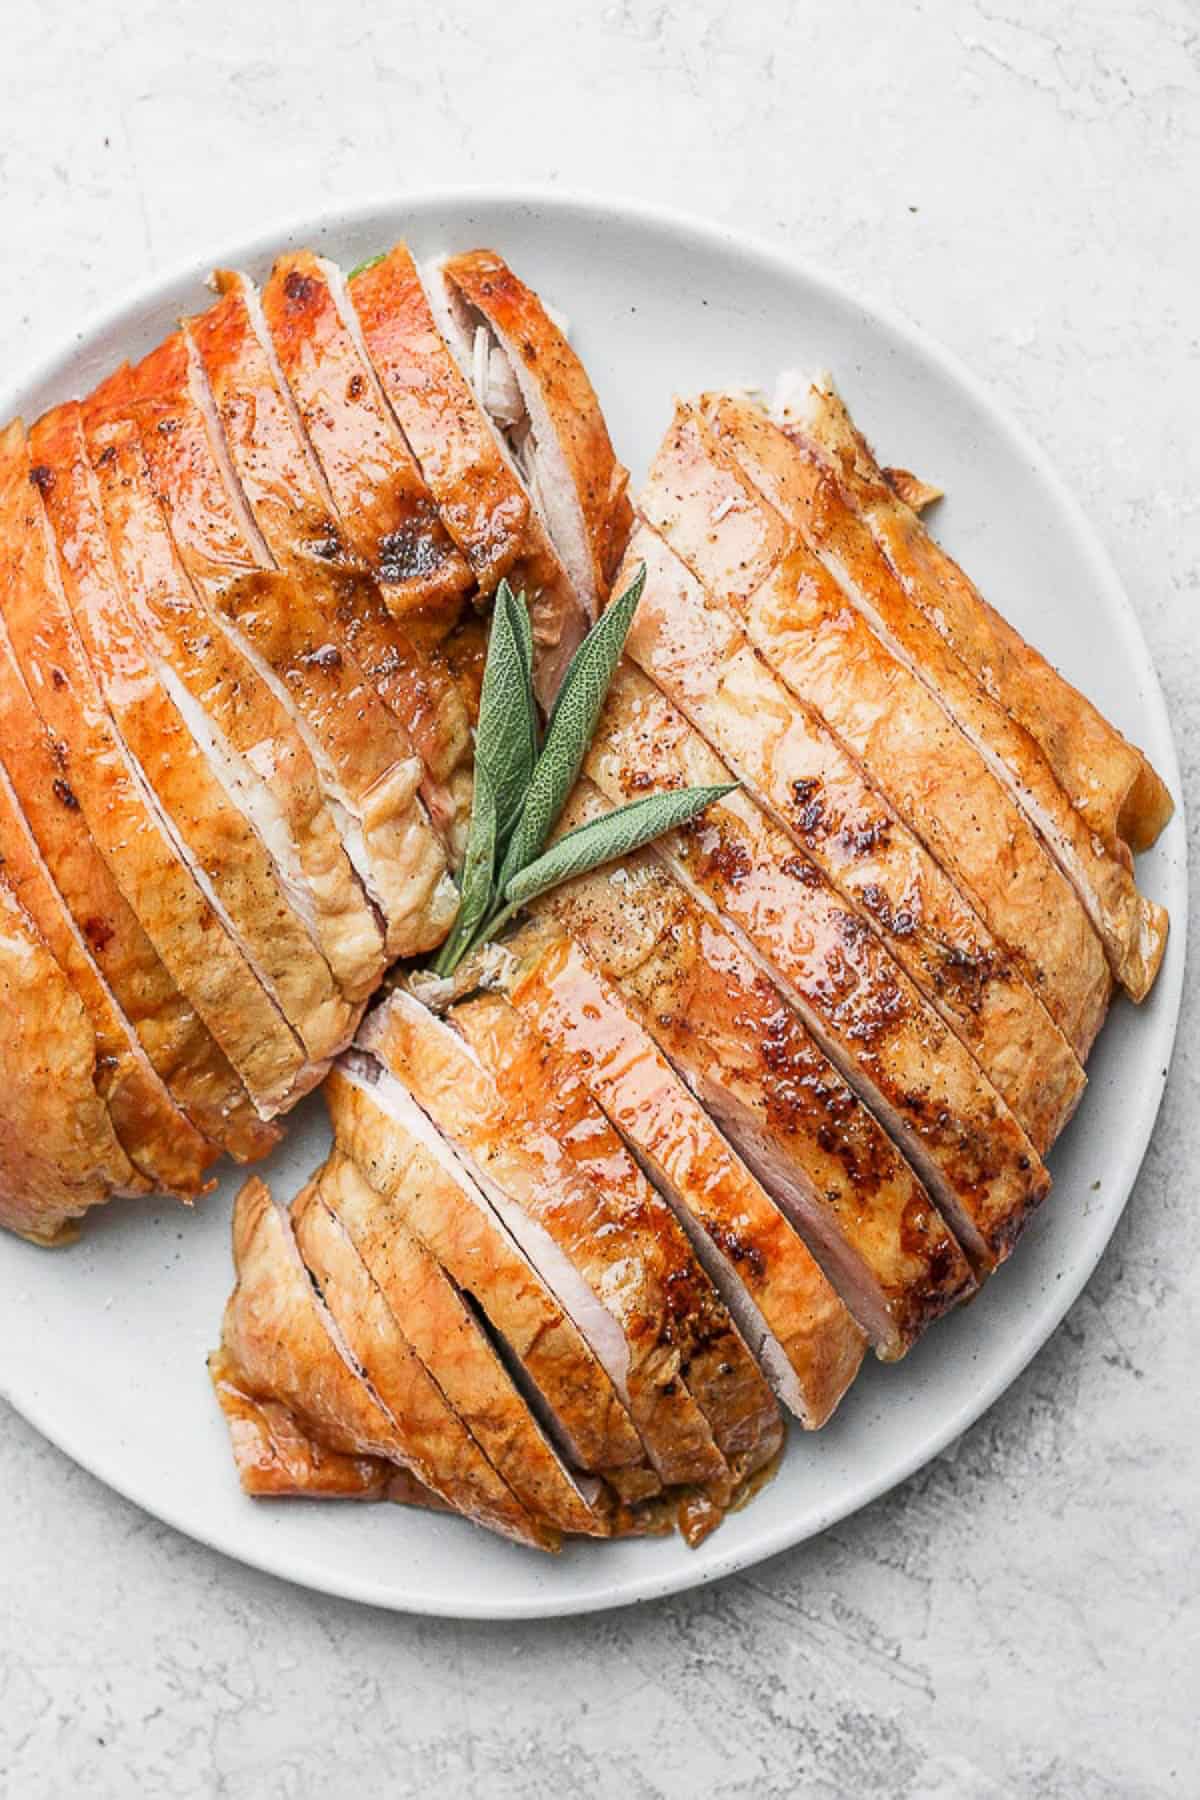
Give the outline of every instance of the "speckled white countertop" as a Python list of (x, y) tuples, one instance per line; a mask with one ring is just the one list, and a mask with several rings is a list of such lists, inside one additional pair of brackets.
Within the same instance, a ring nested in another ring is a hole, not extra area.
[[(1091, 515), (1122, 573), (1165, 680), (1195, 813), (1200, 809), (1200, 339), (1200, 12), (1194, 0), (934, 3), (626, 0), (606, 7), (549, 0), (390, 0), (208, 0), (204, 7), (130, 0), (5, 7), (0, 83), (0, 379), (8, 380), (133, 279), (297, 214), (410, 186), (525, 180), (673, 203), (790, 245), (902, 310), (958, 352), (1047, 446)], [(98, 1487), (9, 1412), (0, 1410), (0, 1792), (14, 1796), (281, 1796), (760, 1797), (1121, 1800), (1200, 1793), (1200, 1405), (1198, 1010), (1188, 1006), (1158, 1133), (1123, 1225), (1084, 1297), (1024, 1377), (951, 1453), (861, 1516), (764, 1570), (639, 1612), (517, 1629), (419, 1622), (310, 1596), (197, 1548)]]

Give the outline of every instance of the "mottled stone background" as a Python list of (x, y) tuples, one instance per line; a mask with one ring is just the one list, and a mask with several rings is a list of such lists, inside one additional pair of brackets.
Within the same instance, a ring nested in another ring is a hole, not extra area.
[[(0, 11), (0, 370), (7, 379), (136, 277), (295, 213), (408, 185), (528, 179), (670, 201), (790, 244), (901, 309), (958, 352), (1049, 448), (1112, 552), (1148, 634), (1170, 699), (1196, 806), (1200, 663), (1195, 591), (1200, 570), (1200, 10), (1193, 0), (896, 4), (896, 0), (588, 5), (535, 1), (207, 0), (207, 4), (42, 0)], [(825, 1539), (713, 1591), (618, 1616), (517, 1629), (414, 1622), (299, 1593), (194, 1546), (101, 1489), (10, 1414), (0, 1416), (0, 1790), (19, 1800), (64, 1795), (660, 1797), (1052, 1796), (1083, 1800), (1200, 1793), (1197, 1490), (1200, 1476), (1197, 1011), (1188, 1011), (1156, 1139), (1126, 1219), (1090, 1288), (1027, 1374), (950, 1455)]]

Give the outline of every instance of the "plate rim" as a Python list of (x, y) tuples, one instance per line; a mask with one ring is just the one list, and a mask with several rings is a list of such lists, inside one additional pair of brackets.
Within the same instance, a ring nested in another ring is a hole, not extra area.
[(535, 1592), (522, 1601), (443, 1601), (437, 1591), (400, 1598), (351, 1573), (338, 1577), (291, 1550), (250, 1549), (184, 1521), (174, 1506), (146, 1500), (101, 1454), (78, 1450), (46, 1415), (37, 1395), (17, 1398), (0, 1372), (0, 1395), (47, 1440), (95, 1479), (164, 1524), (232, 1561), (318, 1593), (415, 1616), (508, 1622), (569, 1617), (648, 1603), (723, 1579), (809, 1541), (905, 1482), (988, 1412), (1053, 1336), (1099, 1266), (1140, 1174), (1174, 1059), (1186, 966), (1189, 887), (1185, 797), (1171, 713), (1141, 623), (1108, 550), (1081, 504), (1042, 447), (960, 357), (889, 302), (867, 297), (825, 265), (742, 230), (667, 204), (617, 196), (596, 190), (529, 184), (468, 184), (381, 192), (366, 199), (295, 214), (276, 225), (132, 283), (87, 326), (36, 351), (28, 372), (0, 393), (0, 420), (14, 416), (22, 396), (38, 390), (89, 340), (101, 338), (132, 315), (161, 305), (186, 283), (202, 287), (211, 268), (254, 261), (296, 239), (367, 226), (376, 217), (442, 208), (513, 207), (550, 215), (575, 213), (665, 232), (770, 268), (784, 278), (799, 279), (883, 328), (966, 394), (1027, 464), (1071, 527), (1099, 589), (1120, 617), (1141, 666), (1143, 711), (1154, 716), (1167, 752), (1158, 765), (1176, 804), (1168, 829), (1185, 847), (1173, 866), (1181, 900), (1170, 926), (1175, 948), (1155, 990), (1168, 1049), (1152, 1104), (1142, 1104), (1130, 1183), (1118, 1206), (1106, 1199), (1098, 1239), (1049, 1294), (1036, 1328), (1019, 1336), (980, 1389), (930, 1426), (905, 1456), (848, 1488), (797, 1531), (784, 1521), (747, 1542), (714, 1554), (701, 1566), (675, 1568), (584, 1593)]

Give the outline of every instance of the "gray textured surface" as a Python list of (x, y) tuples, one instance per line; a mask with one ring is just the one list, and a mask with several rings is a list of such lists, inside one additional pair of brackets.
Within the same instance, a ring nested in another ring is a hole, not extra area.
[[(1196, 811), (1200, 674), (1195, 592), (1200, 566), (1200, 207), (1200, 9), (1188, 0), (958, 6), (723, 4), (381, 4), (50, 4), (5, 10), (0, 83), (0, 368), (7, 379), (132, 279), (292, 214), (409, 185), (529, 179), (673, 202), (787, 242), (907, 313), (959, 352), (1049, 448), (1115, 557), (1164, 676)], [(1164, 1111), (1140, 1184), (1107, 1258), (1063, 1328), (997, 1408), (922, 1476), (823, 1540), (714, 1590), (618, 1617), (516, 1629), (419, 1623), (305, 1595), (196, 1548), (98, 1487), (7, 1412), (0, 1425), (0, 1792), (41, 1794), (272, 1795), (733, 1796), (1134, 1797), (1199, 1791), (1200, 1589), (1195, 1523), (1200, 1444), (1194, 1353), (1200, 1314), (1196, 1213), (1198, 1014), (1188, 1007)]]

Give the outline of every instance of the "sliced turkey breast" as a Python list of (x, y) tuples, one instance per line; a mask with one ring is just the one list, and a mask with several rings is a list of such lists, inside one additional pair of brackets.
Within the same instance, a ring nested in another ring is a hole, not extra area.
[[(997, 1094), (972, 1057), (859, 916), (848, 910), (817, 869), (741, 790), (708, 809), (699, 825), (657, 839), (654, 853), (699, 903), (719, 912), (747, 952), (784, 989), (821, 1047), (893, 1136), (938, 1199), (996, 1159), (992, 1135), (1006, 1136)], [(728, 783), (728, 768), (645, 675), (626, 666), (616, 676), (584, 771), (616, 805), (655, 789)], [(1013, 1083), (1030, 1119), (1029, 1139), (1049, 1141), (1083, 1091), (1083, 1071), (1040, 1007), (1024, 1009), (1033, 1029), (1010, 1046)], [(1034, 1048), (1050, 1052), (1048, 1065), (1031, 1071), (1026, 1060)]]
[(333, 264), (304, 250), (280, 256), (262, 293), (262, 309), (280, 366), (327, 480), (350, 544), (376, 577), (389, 610), (400, 616), (419, 611), (448, 631), (474, 583), (470, 568), (451, 540), (406, 441), (382, 395), (372, 367), (360, 348), (356, 318), (343, 290), (341, 274)]
[(82, 1003), (30, 919), (0, 874), (0, 1079), (3, 1085), (3, 1118), (0, 1130), (0, 1224), (40, 1245), (60, 1245), (74, 1240), (81, 1215), (131, 1184), (132, 1168), (116, 1137), (108, 1110), (96, 1087), (96, 1041)]
[(546, 919), (528, 925), (505, 945), (498, 978), (514, 1007), (566, 1058), (677, 1214), (696, 1251), (781, 1401), (810, 1429), (827, 1421), (859, 1368), (864, 1337), (790, 1223), (719, 1132), (585, 949)]
[[(457, 1511), (441, 1480), (425, 1481), (424, 1453), (440, 1449), (435, 1431), (423, 1431), (424, 1419), (397, 1418), (358, 1364), (335, 1315), (326, 1304), (319, 1275), (303, 1262), (288, 1216), (255, 1177), (242, 1187), (233, 1210), (233, 1240), (236, 1283), (225, 1309), (218, 1366), (242, 1393), (285, 1406), (303, 1429), (336, 1454), (381, 1460), (405, 1470)], [(358, 1299), (361, 1318), (373, 1323), (377, 1315), (369, 1280), (364, 1294), (348, 1242), (321, 1207), (329, 1226), (323, 1231), (319, 1214), (311, 1228), (313, 1255), (349, 1320)], [(296, 1196), (295, 1206), (306, 1211), (316, 1203), (314, 1182)], [(508, 1531), (509, 1519), (483, 1517), (478, 1520)], [(394, 1362), (402, 1370), (405, 1358), (398, 1352)], [(326, 1249), (330, 1268), (323, 1270)]]
[(397, 1473), (395, 1466), (378, 1458), (328, 1450), (282, 1402), (252, 1395), (225, 1351), (215, 1351), (208, 1359), (209, 1376), (229, 1429), (231, 1448), (241, 1487), (250, 1496), (268, 1498), (295, 1497), (373, 1501), (387, 1499), (390, 1483)]
[[(612, 870), (585, 877), (552, 892), (537, 904), (582, 943), (733, 1145), (785, 1212), (882, 1356), (896, 1358), (943, 1312), (974, 1286), (969, 1266), (934, 1204), (890, 1140), (810, 1038), (796, 1012), (717, 920), (697, 906), (647, 851)], [(582, 781), (564, 816), (564, 827), (608, 809), (594, 788)]]
[(348, 288), (367, 350), (387, 398), (434, 497), (448, 531), (471, 566), (481, 593), (488, 596), (524, 553), (531, 502), (503, 456), (472, 389), (439, 331), (420, 277), (407, 246), (402, 243), (350, 276)]
[[(799, 430), (788, 455), (778, 454), (770, 468), (755, 444), (753, 453), (739, 424), (738, 453), (750, 474), (815, 548), (888, 648), (926, 685), (1039, 832), (1048, 849), (1075, 888), (1101, 940), (1113, 973), (1133, 999), (1142, 999), (1154, 981), (1165, 945), (1167, 922), (1164, 910), (1137, 893), (1128, 847), (1112, 839), (1113, 851), (1072, 805), (1034, 738), (985, 690), (894, 574), (867, 527), (848, 501), (837, 464)], [(781, 434), (765, 420), (760, 440), (777, 453)], [(936, 611), (935, 595), (925, 603)]]
[(386, 957), (415, 954), (442, 940), (458, 903), (443, 852), (416, 791), (424, 772), (403, 726), (382, 702), (351, 653), (332, 640), (323, 612), (296, 578), (257, 566), (247, 573), (258, 535), (220, 465), (193, 383), (198, 377), (177, 334), (149, 356), (135, 373), (148, 468), (193, 585), (262, 681), (263, 721), (273, 746), (283, 741), (299, 776), (273, 785), (289, 795), (289, 823), (304, 852), (302, 869), (319, 940), (347, 993), (365, 999), (382, 973), (385, 950), (366, 895), (386, 921)]
[[(401, 989), (386, 1002), (389, 1065), (476, 1176), (487, 1178), (489, 1198), (593, 1349), (628, 1408), (655, 1469), (665, 1484), (713, 1483), (720, 1503), (730, 1491), (730, 1473), (705, 1419), (680, 1377), (680, 1355), (670, 1341), (667, 1297), (639, 1246), (630, 1248), (620, 1210), (575, 1170), (543, 1109), (543, 1093), (533, 1090), (523, 1113), (517, 1106), (518, 1079), (500, 1082), (492, 1059)], [(512, 1074), (530, 1082), (536, 1072), (516, 1065)], [(374, 1014), (366, 1023), (362, 1041), (371, 1048)]]
[[(22, 462), (17, 479), (18, 513), (11, 515), (29, 554), (19, 559), (19, 575), (0, 596), (6, 640), (19, 665), (26, 691), (47, 726), (60, 786), (50, 790), (63, 818), (32, 800), (38, 758), (23, 748), (38, 736), (28, 717), (17, 715), (11, 767), (19, 771), (18, 794), (107, 981), (172, 1096), (209, 1140), (244, 1162), (266, 1153), (278, 1139), (278, 1129), (259, 1119), (243, 1086), (189, 998), (176, 983), (138, 915), (141, 908), (156, 912), (148, 886), (155, 865), (185, 891), (191, 882), (147, 804), (84, 653), (61, 583), (59, 567), (40, 495), (56, 486), (54, 465)], [(62, 424), (51, 416), (34, 430), (32, 442), (53, 457)]]
[(244, 276), (222, 270), (216, 278), (222, 296), (205, 314), (184, 323), (194, 366), (211, 411), (214, 437), (224, 442), (230, 466), (271, 560), (300, 583), (308, 599), (319, 608), (331, 641), (363, 670), (407, 733), (425, 768), (422, 792), (435, 825), (452, 846), (461, 849), (471, 798), (471, 742), (469, 725), (459, 692), (426, 623), (416, 620), (409, 625), (391, 617), (364, 562), (351, 549), (333, 497), (306, 436), (295, 403), (280, 376), (253, 287)]
[[(115, 376), (84, 404), (84, 429), (116, 580), (106, 594), (110, 654), (142, 661), (141, 707), (130, 688), (119, 694), (107, 683), (110, 708), (120, 699), (122, 732), (247, 954), (286, 1027), (303, 1049), (286, 1091), (303, 1091), (320, 1077), (323, 1061), (343, 1045), (356, 1020), (315, 940), (310, 902), (296, 871), (294, 845), (271, 782), (286, 783), (287, 721), (281, 718), (247, 664), (200, 613), (148, 480), (136, 419), (129, 415), (127, 383)], [(173, 710), (177, 723), (169, 739), (145, 728)]]
[[(855, 912), (873, 929), (989, 1075), (1011, 1057), (1011, 1013), (1035, 1004), (1030, 988), (969, 903), (815, 711), (800, 700), (769, 669), (728, 611), (708, 600), (700, 581), (672, 549), (664, 559), (649, 535), (636, 534), (637, 555), (654, 556), (662, 573), (644, 596), (630, 635), (630, 653), (712, 745), (768, 814), (819, 867)], [(1087, 1050), (1104, 1015), (1111, 983), (1095, 942), (1091, 978), (1081, 989), (1081, 1016), (1065, 1034), (1078, 1054)]]
[(790, 380), (781, 395), (780, 418), (802, 427), (832, 458), (842, 486), (903, 584), (906, 593), (982, 685), (1042, 749), (1059, 782), (1092, 829), (1112, 851), (1123, 840), (1133, 852), (1150, 847), (1171, 816), (1174, 802), (1142, 752), (1132, 745), (987, 602), (948, 554), (932, 539), (899, 492), (882, 477), (867, 441), (854, 425), (828, 375), (812, 383)]
[[(627, 494), (628, 473), (616, 459), (601, 408), (584, 367), (556, 320), (494, 250), (478, 250), (450, 257), (443, 266), (442, 275), (474, 327), (473, 363), (486, 363), (487, 375), (477, 386), (491, 398), (496, 387), (507, 396), (505, 422), (534, 499), (575, 588), (593, 620), (600, 612), (625, 546), (633, 516)], [(514, 389), (519, 398), (519, 416), (511, 403)], [(500, 416), (500, 405), (492, 398), (493, 416)]]
[[(137, 836), (129, 840), (108, 830), (101, 841), (107, 859), (160, 955), (241, 1077), (256, 1107), (267, 1118), (286, 1104), (305, 1068), (304, 1051), (251, 965), (215, 889), (210, 871), (240, 852), (241, 815), (229, 807), (189, 731), (129, 626), (76, 405), (58, 409), (35, 427), (31, 440), (69, 604), (84, 650), (126, 750), (126, 769), (143, 803)], [(88, 814), (93, 830), (102, 822)], [(204, 847), (196, 855), (192, 837)]]
[(486, 1457), (529, 1513), (565, 1531), (606, 1536), (604, 1509), (595, 1505), (600, 1485), (589, 1479), (587, 1494), (543, 1433), (460, 1290), (428, 1248), (342, 1152), (335, 1150), (320, 1178), (319, 1194), (352, 1242), (408, 1342)]
[[(621, 1306), (626, 1337), (646, 1346), (654, 1338), (640, 1378), (653, 1366), (660, 1394), (654, 1412), (661, 1415), (652, 1435), (633, 1411), (646, 1442), (669, 1441), (676, 1459), (688, 1443), (715, 1444), (739, 1483), (771, 1461), (782, 1442), (781, 1421), (768, 1386), (675, 1217), (633, 1158), (590, 1092), (575, 1063), (540, 1035), (504, 998), (489, 993), (456, 1006), (449, 1018), (491, 1073), (504, 1103), (505, 1119), (524, 1147), (548, 1132), (560, 1171), (578, 1175), (589, 1187), (562, 1196), (577, 1207), (571, 1256), (609, 1307), (617, 1287), (631, 1296)], [(616, 1260), (602, 1247), (611, 1236), (620, 1245)], [(566, 1222), (561, 1213), (556, 1238), (567, 1247)]]
[[(31, 831), (5, 765), (0, 762), (0, 862), (5, 878), (82, 1003), (96, 1043), (96, 1086), (109, 1111), (115, 1133), (132, 1166), (121, 1190), (130, 1194), (155, 1189), (191, 1199), (213, 1185), (204, 1178), (219, 1152), (189, 1122), (157, 1075), (96, 962), (84, 933), (56, 884)], [(37, 736), (25, 746), (25, 759), (53, 765), (36, 721)], [(53, 796), (54, 783), (65, 785), (43, 767), (46, 794)], [(0, 690), (12, 679), (0, 662)], [(0, 694), (0, 733), (4, 728), (5, 700)], [(75, 819), (71, 821), (77, 839), (87, 834)]]
[[(625, 1494), (655, 1491), (660, 1484), (645, 1464), (640, 1440), (604, 1368), (537, 1269), (512, 1237), (485, 1195), (388, 1065), (392, 1019), (385, 1006), (366, 1022), (377, 1054), (351, 1052), (335, 1065), (323, 1088), (337, 1142), (387, 1206), (377, 1219), (378, 1230), (385, 1235), (396, 1219), (422, 1241), (487, 1322), (508, 1367), (565, 1458), (578, 1467), (606, 1477)], [(371, 1241), (359, 1240), (366, 1261), (372, 1259)]]
[(545, 1549), (558, 1548), (558, 1533), (529, 1514), (495, 1470), (422, 1361), (325, 1197), (353, 1178), (353, 1168), (336, 1154), (294, 1201), (290, 1216), (296, 1244), (340, 1345), (392, 1422), (406, 1453), (404, 1460), (422, 1482), (462, 1515), (514, 1539)]
[[(721, 447), (696, 410), (681, 407), (656, 462), (655, 477), (672, 501), (671, 544), (704, 581), (709, 597), (731, 611), (755, 648), (798, 697), (817, 712), (959, 887), (1060, 1026), (1070, 1033), (1093, 1016), (1095, 992), (1107, 986), (1101, 945), (1077, 896), (1016, 804), (919, 678), (888, 652), (811, 549), (792, 531), (782, 560), (752, 591), (740, 577), (707, 580), (720, 569), (720, 548), (711, 543), (714, 515), (718, 539), (736, 516), (739, 538), (761, 526), (764, 537), (775, 534), (779, 517), (732, 459), (742, 439), (738, 424), (744, 416), (761, 460), (771, 454), (754, 407), (733, 398), (723, 406), (724, 435)], [(775, 433), (778, 463), (796, 455), (782, 434)]]
[(499, 456), (531, 502), (520, 556), (507, 573), (512, 588), (527, 595), (535, 645), (534, 681), (540, 703), (549, 710), (570, 660), (592, 620), (585, 596), (578, 592), (550, 530), (536, 471), (531, 464), (527, 418), (520, 392), (504, 354), (481, 317), (470, 307), (439, 265), (424, 271), (425, 293), (445, 346), (452, 352), (475, 395), (477, 406)]

